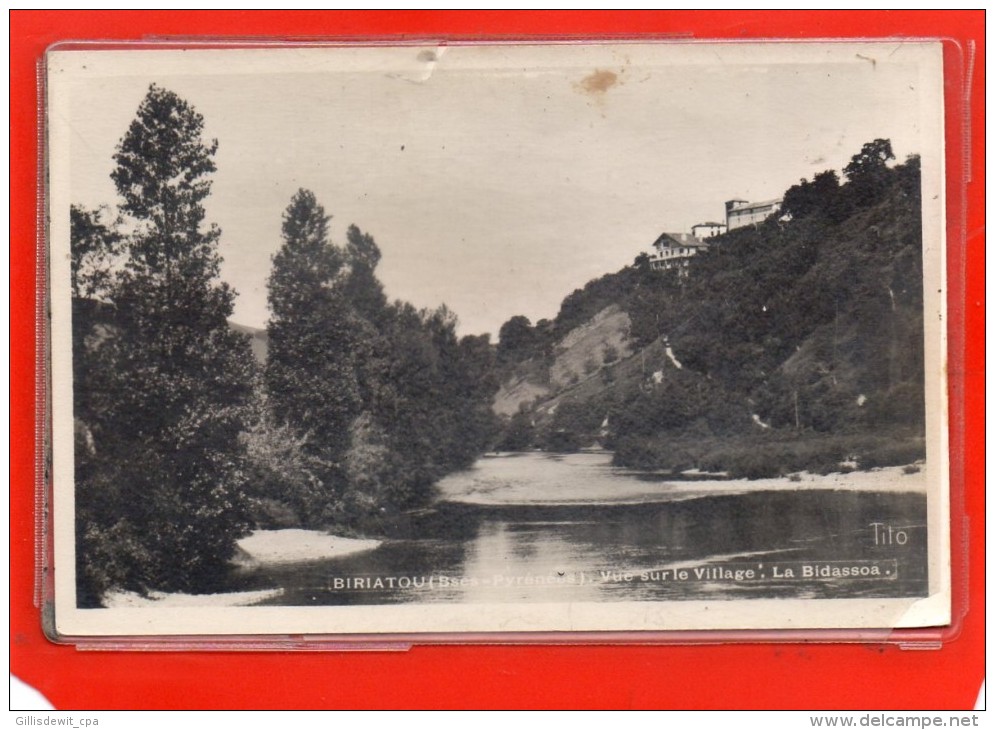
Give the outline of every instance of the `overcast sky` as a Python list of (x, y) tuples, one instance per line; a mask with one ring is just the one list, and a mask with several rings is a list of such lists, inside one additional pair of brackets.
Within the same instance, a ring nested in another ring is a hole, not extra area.
[(688, 231), (694, 223), (724, 219), (723, 201), (734, 197), (757, 200), (779, 197), (787, 187), (824, 169), (840, 170), (865, 141), (890, 137), (897, 156), (938, 153), (936, 64), (937, 54), (915, 45), (792, 44), (738, 45), (729, 43), (591, 46), (410, 47), (317, 50), (68, 52), (56, 54), (51, 65), (54, 125), (66, 125), (67, 167), (55, 165), (53, 175), (68, 176), (68, 201), (91, 206), (116, 203), (111, 157), (151, 82), (177, 92), (204, 115), (207, 135), (220, 141), (208, 218), (222, 227), (223, 276), (239, 293), (233, 320), (262, 328), (268, 318), (265, 284), (272, 254), (280, 247), (281, 215), (297, 188), (310, 188), (331, 216), (333, 241), (342, 243), (352, 222), (373, 236), (384, 254), (378, 271), (389, 295), (425, 308), (447, 304), (459, 316), (462, 334), (492, 332), (515, 313), (537, 319), (554, 316), (563, 297), (593, 278), (629, 263), (663, 231)]

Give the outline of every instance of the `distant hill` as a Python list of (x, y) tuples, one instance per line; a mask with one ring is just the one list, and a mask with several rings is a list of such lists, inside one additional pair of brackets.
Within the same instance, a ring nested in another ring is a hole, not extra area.
[(829, 171), (786, 191), (783, 216), (712, 238), (710, 249), (690, 259), (687, 275), (650, 269), (646, 260), (594, 280), (565, 299), (556, 320), (525, 329), (519, 316), (498, 347), (504, 370), (494, 410), (507, 418), (502, 447), (569, 450), (598, 444), (614, 450), (617, 464), (654, 468), (722, 470), (745, 476), (762, 476), (806, 469), (828, 470), (910, 462), (922, 457), (924, 424), (921, 223), (918, 158), (889, 167), (890, 144), (878, 139), (853, 158), (844, 185)]
[(229, 321), (229, 327), (235, 331), (249, 336), (251, 349), (256, 359), (260, 364), (265, 365), (267, 357), (268, 347), (268, 332), (264, 329), (256, 328)]
[[(73, 299), (74, 326), (83, 326), (83, 323), (95, 323), (101, 328), (113, 327), (114, 309), (112, 305), (93, 299)], [(251, 349), (256, 360), (261, 364), (265, 365), (268, 348), (268, 335), (265, 329), (256, 328), (229, 321), (228, 325), (234, 331), (249, 336)]]

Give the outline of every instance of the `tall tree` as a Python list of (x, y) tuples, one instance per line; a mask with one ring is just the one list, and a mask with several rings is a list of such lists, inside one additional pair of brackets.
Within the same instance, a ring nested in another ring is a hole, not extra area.
[[(219, 279), (218, 227), (205, 224), (204, 200), (210, 192), (217, 142), (203, 140), (203, 117), (173, 92), (152, 85), (117, 150), (112, 178), (122, 199), (121, 211), (130, 219), (124, 266), (109, 289), (114, 313), (108, 336), (96, 345), (92, 353), (106, 397), (91, 429), (100, 466), (82, 501), (90, 510), (82, 548), (116, 569), (108, 580), (127, 588), (201, 591), (216, 588), (239, 537), (247, 527), (242, 454), (239, 438), (250, 389), (252, 360), (247, 339), (229, 329), (228, 322), (236, 293)], [(90, 563), (91, 577), (107, 567)]]
[(828, 170), (815, 175), (811, 183), (803, 178), (799, 184), (791, 187), (785, 193), (782, 208), (783, 212), (796, 219), (818, 214), (824, 214), (831, 211), (838, 195), (839, 185), (839, 179), (834, 171)]
[[(363, 232), (355, 225), (350, 225), (347, 231), (345, 252), (345, 265), (347, 272), (343, 279), (342, 292), (348, 305), (354, 314), (354, 338), (358, 381), (363, 411), (377, 413), (392, 387), (385, 380), (385, 371), (389, 358), (390, 342), (384, 333), (389, 319), (387, 300), (375, 270), (381, 258), (381, 252), (372, 236)], [(363, 439), (375, 432), (365, 427), (353, 432), (353, 446), (357, 445), (357, 434)]]
[(531, 354), (536, 341), (536, 334), (529, 319), (521, 314), (512, 317), (502, 325), (499, 331), (498, 356), (504, 361), (527, 358)]
[(284, 214), (282, 227), (283, 245), (273, 259), (268, 296), (271, 313), (266, 380), (267, 390), (277, 419), (292, 426), (307, 439), (307, 448), (326, 463), (322, 479), (330, 497), (342, 489), (342, 461), (350, 443), (350, 427), (361, 406), (356, 357), (358, 323), (343, 293), (345, 256), (328, 239), (328, 216), (311, 191), (301, 189), (295, 194)]
[(376, 277), (375, 270), (382, 255), (372, 236), (362, 232), (356, 225), (351, 225), (347, 231), (346, 257), (349, 268), (349, 273), (345, 283), (345, 294), (358, 314), (365, 319), (375, 325), (382, 324), (387, 300), (382, 285)]
[(843, 171), (849, 183), (849, 191), (855, 202), (856, 207), (866, 207), (877, 203), (890, 181), (888, 162), (895, 159), (890, 140), (878, 138), (863, 145), (860, 152), (854, 155)]
[(71, 281), (73, 297), (78, 299), (105, 298), (109, 295), (115, 260), (121, 254), (122, 236), (117, 230), (118, 220), (109, 220), (111, 214), (106, 206), (91, 211), (81, 206), (72, 205), (70, 210), (71, 270)]

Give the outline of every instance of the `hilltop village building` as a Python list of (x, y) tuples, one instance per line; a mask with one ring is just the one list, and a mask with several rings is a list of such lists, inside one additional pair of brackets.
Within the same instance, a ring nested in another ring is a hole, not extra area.
[(678, 269), (683, 275), (687, 275), (687, 266), (690, 258), (701, 251), (707, 250), (708, 244), (693, 235), (685, 233), (662, 233), (652, 245), (654, 251), (650, 256), (650, 268), (656, 270), (663, 270)]
[(665, 270), (678, 269), (683, 277), (688, 275), (687, 269), (690, 258), (708, 249), (709, 245), (706, 240), (738, 228), (762, 222), (780, 210), (783, 200), (775, 199), (753, 203), (740, 199), (726, 200), (726, 222), (707, 222), (697, 224), (691, 227), (691, 233), (662, 233), (652, 245), (652, 252), (650, 256), (650, 267), (654, 270)]
[(716, 236), (726, 232), (728, 226), (724, 223), (714, 222), (708, 222), (695, 225), (691, 227), (691, 234), (695, 237), (702, 240)]
[(733, 199), (725, 202), (726, 214), (726, 229), (730, 231), (747, 225), (760, 223), (780, 210), (783, 200), (775, 199), (753, 203), (739, 199)]

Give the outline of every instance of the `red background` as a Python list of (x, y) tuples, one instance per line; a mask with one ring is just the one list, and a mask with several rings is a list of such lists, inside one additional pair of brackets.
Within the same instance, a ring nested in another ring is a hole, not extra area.
[[(967, 709), (974, 704), (983, 674), (984, 588), (984, 11), (753, 12), (709, 11), (606, 12), (138, 11), (10, 11), (11, 174), (11, 536), (11, 671), (41, 691), (59, 709), (172, 708), (600, 708)], [(34, 315), (37, 166), (35, 65), (52, 42), (75, 39), (132, 40), (153, 37), (301, 37), (366, 36), (452, 38), (607, 37), (672, 37), (724, 38), (935, 37), (951, 39), (947, 46), (947, 138), (951, 348), (950, 363), (955, 606), (967, 613), (939, 651), (905, 651), (893, 645), (757, 643), (691, 646), (418, 646), (405, 653), (331, 653), (83, 652), (49, 643), (41, 632), (39, 610), (33, 604)], [(970, 74), (956, 68), (971, 55), (970, 43), (975, 44)]]

